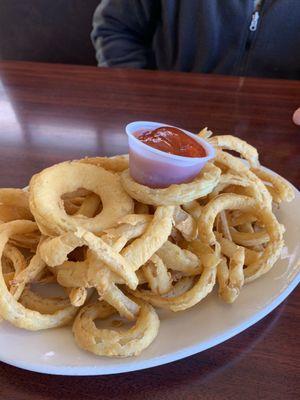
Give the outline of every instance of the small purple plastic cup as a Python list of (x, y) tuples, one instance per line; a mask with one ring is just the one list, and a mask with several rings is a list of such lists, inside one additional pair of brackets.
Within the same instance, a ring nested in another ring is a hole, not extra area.
[(185, 134), (191, 137), (200, 144), (205, 149), (207, 156), (198, 158), (186, 157), (170, 154), (156, 149), (147, 145), (136, 138), (134, 135), (142, 130), (153, 130), (159, 127), (166, 126), (174, 127), (174, 126), (163, 123), (144, 121), (138, 121), (127, 124), (126, 128), (126, 133), (128, 137), (129, 149), (129, 167), (131, 177), (138, 183), (154, 188), (162, 188), (170, 186), (172, 184), (178, 184), (191, 181), (195, 178), (208, 161), (215, 157), (215, 150), (208, 142), (192, 133), (183, 129), (176, 127), (175, 128), (181, 129)]

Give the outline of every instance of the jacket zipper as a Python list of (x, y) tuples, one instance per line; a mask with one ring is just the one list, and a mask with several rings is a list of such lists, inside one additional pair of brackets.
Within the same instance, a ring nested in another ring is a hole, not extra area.
[(249, 28), (249, 30), (253, 32), (254, 31), (256, 31), (258, 23), (258, 21), (260, 17), (259, 11), (257, 10), (253, 12), (251, 22)]
[(259, 6), (256, 7), (251, 16), (251, 20), (248, 28), (250, 32), (248, 34), (244, 47), (244, 54), (241, 61), (239, 69), (239, 74), (244, 74), (244, 73), (246, 69), (250, 51), (251, 51), (251, 46), (256, 34), (256, 32), (261, 15), (261, 11), (263, 6), (264, 1), (262, 1)]

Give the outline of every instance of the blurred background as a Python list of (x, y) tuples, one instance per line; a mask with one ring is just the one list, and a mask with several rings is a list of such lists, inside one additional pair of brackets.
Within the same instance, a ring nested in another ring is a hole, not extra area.
[(60, 63), (75, 64), (96, 65), (95, 52), (90, 38), (90, 34), (92, 29), (92, 17), (99, 0), (32, 0), (28, 1), (18, 0), (0, 0), (0, 59), (5, 60), (19, 60)]

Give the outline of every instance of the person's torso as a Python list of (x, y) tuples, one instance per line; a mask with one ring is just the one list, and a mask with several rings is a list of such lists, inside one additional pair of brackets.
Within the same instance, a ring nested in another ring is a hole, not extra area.
[(237, 75), (264, 76), (296, 79), (300, 79), (300, 0), (262, 0), (260, 10), (255, 14), (255, 0), (161, 0), (161, 20), (158, 24), (153, 43), (157, 69), (206, 72)]

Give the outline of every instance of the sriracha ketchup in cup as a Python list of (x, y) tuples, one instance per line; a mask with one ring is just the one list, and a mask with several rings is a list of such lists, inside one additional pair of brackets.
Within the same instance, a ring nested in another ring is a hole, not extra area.
[(208, 142), (188, 131), (161, 123), (145, 121), (130, 122), (126, 127), (126, 132), (128, 136), (129, 148), (129, 164), (130, 174), (135, 181), (141, 184), (154, 188), (162, 188), (167, 187), (172, 184), (178, 184), (191, 181), (195, 178), (207, 162), (215, 157), (215, 150)]

